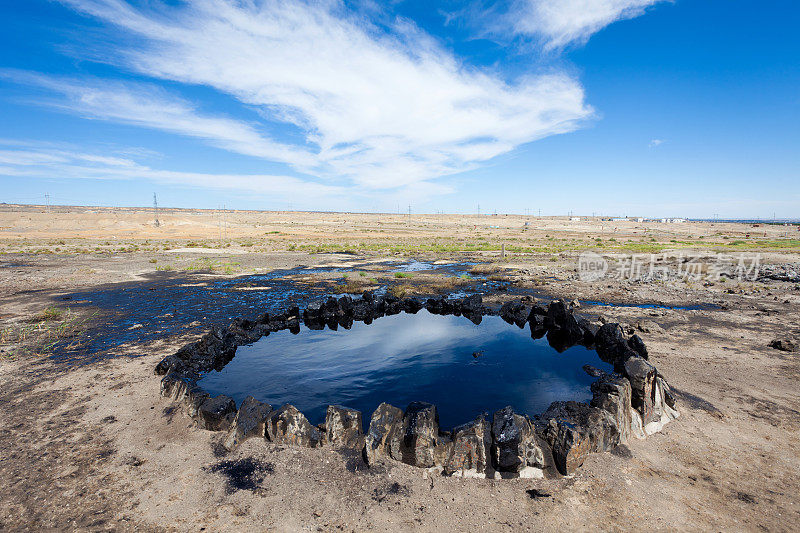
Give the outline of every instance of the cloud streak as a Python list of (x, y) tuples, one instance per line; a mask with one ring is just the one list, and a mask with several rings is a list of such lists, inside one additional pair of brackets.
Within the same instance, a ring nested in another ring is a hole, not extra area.
[(546, 49), (559, 49), (571, 44), (583, 44), (594, 34), (616, 21), (634, 18), (643, 14), (650, 6), (670, 0), (515, 0), (506, 18), (506, 26), (511, 28), (514, 33), (539, 39)]
[(260, 133), (255, 125), (225, 117), (212, 116), (198, 111), (195, 105), (152, 84), (101, 80), (64, 78), (13, 70), (0, 70), (0, 77), (19, 83), (36, 86), (47, 90), (58, 97), (37, 99), (34, 103), (72, 113), (88, 118), (135, 125), (202, 139), (215, 146), (232, 152), (290, 164), (299, 168), (312, 167), (315, 163), (314, 155), (305, 149), (278, 142)]
[(0, 140), (0, 176), (23, 178), (122, 180), (137, 180), (144, 179), (158, 183), (214, 189), (226, 189), (266, 195), (277, 195), (282, 198), (299, 197), (311, 201), (323, 199), (341, 200), (352, 196), (353, 192), (344, 188), (283, 175), (245, 174), (219, 174), (175, 171), (154, 168), (136, 161), (129, 152), (117, 153), (96, 153), (64, 147), (58, 147), (45, 143), (22, 143), (11, 140)]
[(284, 163), (296, 171), (333, 180), (343, 179), (364, 189), (388, 189), (411, 186), (470, 169), (533, 140), (574, 130), (593, 115), (578, 81), (559, 72), (508, 80), (495, 72), (472, 69), (408, 21), (399, 20), (387, 31), (378, 28), (337, 1), (314, 2), (202, 0), (176, 6), (156, 3), (154, 7), (135, 7), (121, 0), (61, 0), (78, 11), (115, 26), (122, 36), (105, 60), (152, 78), (209, 87), (259, 111), (265, 128), (277, 125), (300, 132), (302, 141), (266, 138), (253, 124), (203, 114), (185, 100), (175, 99), (144, 84), (132, 85), (70, 84), (65, 88), (51, 87), (65, 97), (64, 107), (93, 118), (119, 121), (200, 138), (228, 150)]

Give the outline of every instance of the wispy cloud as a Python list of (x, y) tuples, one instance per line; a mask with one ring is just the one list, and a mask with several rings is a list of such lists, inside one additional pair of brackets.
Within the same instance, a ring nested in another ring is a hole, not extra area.
[(664, 140), (660, 139), (652, 139), (649, 144), (648, 146), (651, 148), (653, 148), (658, 146), (664, 143)]
[(0, 77), (16, 82), (37, 86), (48, 90), (55, 96), (35, 99), (34, 103), (78, 114), (84, 117), (136, 125), (203, 139), (213, 145), (237, 153), (291, 164), (299, 168), (311, 167), (316, 161), (315, 157), (307, 150), (275, 141), (261, 133), (254, 125), (224, 117), (211, 116), (198, 111), (195, 105), (153, 84), (100, 80), (87, 78), (79, 80), (14, 70), (0, 70)]
[(422, 181), (395, 188), (390, 191), (363, 188), (352, 184), (332, 184), (327, 180), (286, 175), (231, 173), (213, 173), (182, 171), (161, 168), (151, 162), (161, 160), (162, 154), (133, 147), (105, 146), (84, 147), (70, 144), (0, 138), (0, 177), (19, 179), (74, 180), (146, 180), (157, 186), (173, 186), (244, 193), (251, 198), (258, 198), (273, 206), (289, 201), (297, 209), (330, 209), (334, 207), (343, 210), (363, 209), (365, 205), (375, 209), (393, 210), (396, 204), (423, 203), (433, 198), (454, 192), (450, 185), (432, 181)]
[(284, 197), (299, 197), (311, 200), (320, 199), (340, 200), (352, 196), (353, 191), (340, 187), (284, 175), (242, 174), (219, 174), (176, 171), (154, 168), (135, 160), (129, 153), (136, 151), (87, 151), (68, 146), (56, 147), (48, 143), (18, 142), (11, 140), (0, 140), (0, 176), (55, 179), (82, 179), (115, 180), (143, 179), (158, 183), (214, 189), (226, 189)]
[(540, 39), (546, 49), (558, 49), (573, 43), (583, 44), (595, 33), (617, 21), (637, 17), (644, 13), (647, 8), (659, 3), (671, 0), (515, 0), (506, 18), (507, 24), (515, 33)]
[(398, 21), (388, 32), (377, 28), (336, 1), (312, 2), (200, 0), (188, 4), (135, 7), (121, 0), (61, 0), (81, 12), (114, 25), (123, 37), (104, 59), (147, 76), (213, 88), (259, 110), (265, 125), (288, 124), (302, 133), (302, 143), (267, 138), (251, 125), (201, 114), (188, 102), (175, 101), (144, 86), (73, 86), (65, 92), (69, 98), (65, 105), (95, 118), (124, 121), (201, 138), (232, 151), (286, 163), (299, 171), (331, 179), (344, 178), (362, 187), (380, 189), (408, 186), (469, 169), (541, 137), (572, 131), (593, 114), (584, 101), (584, 90), (574, 78), (559, 72), (510, 80), (495, 72), (472, 69), (408, 21)]

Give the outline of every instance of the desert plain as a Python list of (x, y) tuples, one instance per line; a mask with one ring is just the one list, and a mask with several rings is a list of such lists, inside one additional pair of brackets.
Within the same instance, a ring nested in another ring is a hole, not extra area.
[[(567, 530), (796, 531), (800, 526), (800, 354), (792, 350), (800, 336), (800, 232), (797, 225), (732, 222), (667, 222), (511, 215), (439, 215), (232, 211), (1, 205), (0, 210), (0, 389), (0, 484), (0, 530), (273, 531), (434, 531)], [(645, 339), (653, 362), (673, 386), (681, 416), (657, 434), (606, 453), (590, 455), (574, 476), (549, 479), (464, 479), (440, 477), (395, 461), (367, 468), (359, 455), (331, 448), (304, 449), (251, 439), (230, 454), (220, 451), (220, 435), (196, 427), (183, 411), (160, 395), (155, 363), (213, 327), (294, 300), (383, 288), (395, 294), (429, 296), (478, 291), (488, 306), (523, 297), (545, 303), (557, 297), (573, 303), (583, 316), (624, 324)], [(658, 261), (659, 276), (607, 275), (593, 280), (579, 276), (579, 256), (588, 250), (620, 263)], [(398, 273), (396, 266), (413, 262), (442, 267)], [(728, 274), (743, 274), (712, 276), (722, 260)]]

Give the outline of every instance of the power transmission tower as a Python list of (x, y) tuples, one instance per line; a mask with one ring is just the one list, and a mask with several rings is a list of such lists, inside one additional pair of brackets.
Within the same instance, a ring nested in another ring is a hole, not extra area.
[(158, 216), (158, 206), (156, 193), (154, 193), (153, 196), (153, 204), (155, 219), (155, 227), (159, 227), (160, 226), (160, 222)]
[(46, 212), (50, 214), (49, 192), (45, 194), (46, 204)]

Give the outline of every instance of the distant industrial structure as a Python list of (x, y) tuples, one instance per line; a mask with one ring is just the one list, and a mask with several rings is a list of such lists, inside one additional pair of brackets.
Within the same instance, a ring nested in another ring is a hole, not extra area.
[[(600, 219), (604, 221), (619, 222), (635, 222), (639, 223), (648, 222), (653, 222), (669, 224), (674, 223), (684, 223), (688, 220), (684, 218), (655, 218), (633, 217), (608, 217)], [(569, 220), (571, 220), (578, 217), (574, 217)]]

